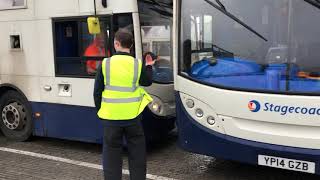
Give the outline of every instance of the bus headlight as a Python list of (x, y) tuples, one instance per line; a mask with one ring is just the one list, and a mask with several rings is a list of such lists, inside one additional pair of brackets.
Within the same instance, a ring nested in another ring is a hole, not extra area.
[(216, 121), (214, 117), (213, 116), (209, 116), (207, 119), (207, 123), (210, 125), (215, 125)]
[(158, 97), (152, 96), (153, 100), (148, 106), (149, 108), (152, 112), (153, 113), (159, 116), (163, 116), (163, 105), (164, 107), (163, 103)]
[(204, 115), (204, 113), (202, 109), (199, 108), (195, 110), (195, 113), (198, 118), (202, 118)]
[(188, 99), (186, 102), (187, 107), (189, 108), (193, 108), (195, 104), (193, 100), (192, 99)]
[(152, 103), (152, 105), (151, 109), (156, 112), (160, 112), (161, 108), (160, 110), (160, 105), (157, 103)]

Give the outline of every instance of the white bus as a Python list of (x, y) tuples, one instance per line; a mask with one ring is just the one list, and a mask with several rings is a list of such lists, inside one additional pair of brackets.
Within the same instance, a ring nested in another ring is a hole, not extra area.
[[(113, 43), (113, 34), (120, 28), (128, 28), (134, 33), (135, 44), (131, 54), (138, 58), (142, 58), (144, 53), (142, 47), (143, 38), (141, 31), (143, 26), (172, 27), (172, 1), (128, 0), (17, 0), (0, 0), (0, 7), (0, 109), (1, 115), (0, 128), (4, 135), (10, 139), (21, 141), (25, 140), (32, 135), (98, 143), (102, 142), (102, 128), (100, 122), (97, 118), (93, 100), (93, 87), (96, 67), (100, 64), (103, 58), (111, 56), (114, 52)], [(174, 128), (175, 112), (172, 66), (166, 66), (164, 81), (155, 82), (148, 90), (155, 100), (143, 113), (143, 123), (146, 134), (148, 140), (152, 140), (167, 133)], [(100, 19), (101, 34), (91, 35), (88, 30), (87, 18), (94, 15)], [(170, 31), (166, 31), (166, 37), (170, 43), (171, 36)], [(157, 79), (156, 73), (153, 78)]]
[(320, 37), (320, 2), (315, 0), (181, 0), (174, 0), (174, 41), (173, 45), (174, 63), (174, 70), (177, 110), (177, 121), (179, 133), (179, 142), (182, 148), (188, 151), (226, 159), (302, 172), (320, 174)]

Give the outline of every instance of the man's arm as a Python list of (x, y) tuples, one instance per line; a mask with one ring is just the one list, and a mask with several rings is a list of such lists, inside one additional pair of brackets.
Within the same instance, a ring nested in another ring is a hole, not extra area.
[(95, 78), (94, 91), (93, 93), (95, 105), (96, 109), (99, 110), (101, 105), (102, 95), (103, 90), (104, 92), (104, 79), (102, 71), (102, 65), (100, 65), (97, 70), (97, 73)]
[(153, 73), (152, 66), (150, 65), (146, 65), (145, 59), (144, 61), (143, 59), (142, 72), (141, 70), (141, 75), (139, 83), (142, 86), (146, 86), (144, 87), (150, 86), (152, 85)]

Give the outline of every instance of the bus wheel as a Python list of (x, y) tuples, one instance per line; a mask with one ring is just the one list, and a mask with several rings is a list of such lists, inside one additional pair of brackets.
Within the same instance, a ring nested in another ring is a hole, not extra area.
[(17, 92), (15, 91), (7, 91), (7, 92), (3, 94), (0, 100), (0, 108), (1, 114), (0, 127), (3, 133), (8, 139), (16, 141), (25, 141), (31, 136), (32, 132), (32, 120), (31, 109), (29, 104), (27, 100)]

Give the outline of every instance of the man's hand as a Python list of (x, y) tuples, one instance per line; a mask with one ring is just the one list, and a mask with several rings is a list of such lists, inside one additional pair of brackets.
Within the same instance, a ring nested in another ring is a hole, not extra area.
[(157, 56), (151, 52), (147, 52), (144, 57), (145, 59), (146, 65), (151, 65), (152, 67), (155, 63), (158, 57), (159, 56)]
[(152, 67), (155, 63), (155, 60), (153, 60), (151, 55), (149, 54), (147, 54), (145, 58), (146, 62), (146, 65), (151, 65)]

